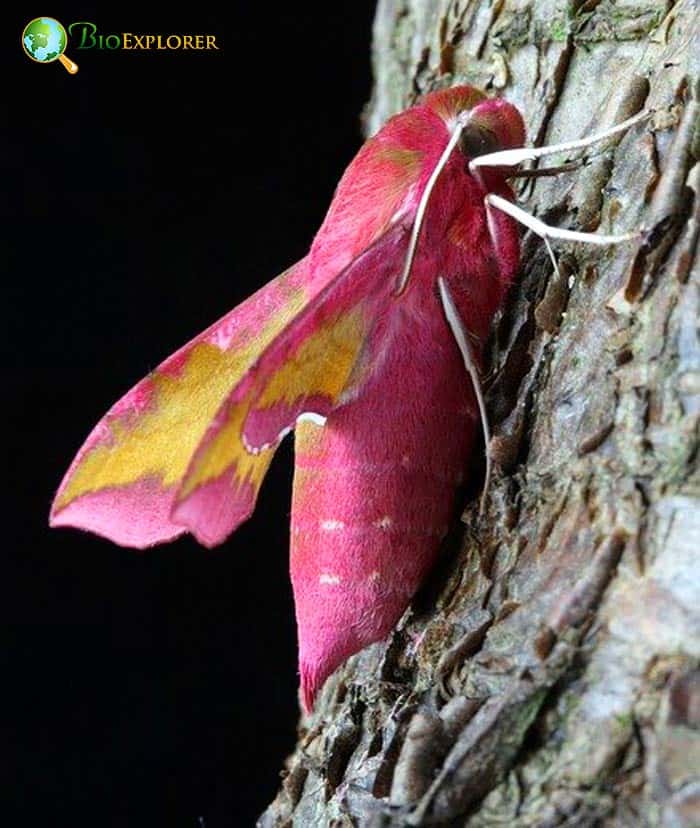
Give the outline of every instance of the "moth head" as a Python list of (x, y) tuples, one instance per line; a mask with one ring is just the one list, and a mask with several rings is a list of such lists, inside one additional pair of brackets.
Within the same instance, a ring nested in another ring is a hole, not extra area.
[(490, 153), (523, 146), (525, 139), (525, 129), (522, 117), (515, 106), (501, 99), (487, 99), (468, 110), (463, 110), (461, 115), (464, 125), (459, 138), (459, 147), (468, 160)]
[(471, 86), (461, 85), (429, 93), (422, 103), (441, 118), (451, 134), (458, 120), (462, 124), (459, 146), (463, 154), (470, 160), (481, 155), (502, 150), (523, 146), (525, 139), (525, 129), (522, 117), (517, 108), (503, 99), (489, 98), (481, 91)]

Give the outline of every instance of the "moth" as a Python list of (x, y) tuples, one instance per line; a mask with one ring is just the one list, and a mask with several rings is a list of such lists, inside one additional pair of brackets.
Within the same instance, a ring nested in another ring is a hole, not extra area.
[(298, 632), (301, 697), (307, 711), (326, 678), (351, 655), (389, 634), (434, 562), (448, 528), (479, 425), (489, 432), (479, 381), (483, 346), (493, 317), (517, 274), (520, 256), (517, 220), (544, 236), (607, 244), (622, 239), (548, 227), (516, 207), (508, 180), (522, 161), (583, 146), (627, 128), (641, 115), (592, 138), (547, 148), (524, 149), (524, 121), (515, 106), (466, 85), (434, 92), (392, 119), (364, 144), (343, 175), (326, 216), (305, 257), (168, 358), (116, 403), (88, 436), (60, 486), (51, 510), (50, 525), (86, 529), (124, 546), (147, 548), (189, 532), (206, 547), (219, 545), (253, 512), (257, 495), (277, 445), (290, 430), (296, 432), (290, 560)]

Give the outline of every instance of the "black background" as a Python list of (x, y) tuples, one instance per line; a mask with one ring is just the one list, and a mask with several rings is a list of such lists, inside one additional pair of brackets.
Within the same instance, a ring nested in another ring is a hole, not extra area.
[[(55, 487), (91, 427), (118, 397), (172, 351), (304, 254), (328, 204), (336, 181), (362, 141), (359, 114), (370, 93), (369, 47), (373, 1), (338, 4), (233, 3), (221, 13), (207, 8), (157, 14), (61, 6), (23, 10), (5, 25), (3, 94), (9, 127), (3, 147), (5, 274), (3, 294), (5, 460), (2, 673), (0, 818), (7, 826), (250, 826), (276, 792), (283, 759), (294, 743), (297, 714), (296, 645), (287, 555), (292, 450), (285, 444), (273, 464), (253, 519), (218, 550), (207, 551), (187, 539), (141, 554), (71, 530), (48, 530), (47, 515)], [(80, 68), (73, 78), (57, 63), (41, 66), (24, 57), (18, 41), (25, 22), (45, 12), (65, 23), (90, 19), (103, 32), (215, 33), (220, 52), (143, 52), (66, 50)]]

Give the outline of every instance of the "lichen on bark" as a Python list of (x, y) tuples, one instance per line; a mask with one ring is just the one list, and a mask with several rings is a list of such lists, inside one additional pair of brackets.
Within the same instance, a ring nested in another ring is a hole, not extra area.
[(654, 117), (596, 153), (578, 171), (521, 186), (519, 199), (530, 212), (560, 225), (610, 233), (644, 228), (644, 240), (608, 249), (560, 246), (560, 278), (538, 240), (525, 233), (521, 275), (492, 331), (489, 353), (489, 407), (495, 434), (490, 448), (499, 470), (484, 517), (471, 499), (440, 563), (390, 639), (355, 656), (328, 681), (312, 715), (300, 721), (298, 747), (288, 759), (280, 792), (259, 821), (264, 826), (518, 825), (700, 826), (700, 476), (697, 465), (700, 382), (698, 235), (700, 34), (697, 7), (691, 2), (380, 0), (375, 21), (373, 55), (376, 85), (363, 120), (368, 134), (431, 88), (467, 82), (511, 99), (525, 115), (530, 143), (553, 143), (611, 125), (647, 107)]

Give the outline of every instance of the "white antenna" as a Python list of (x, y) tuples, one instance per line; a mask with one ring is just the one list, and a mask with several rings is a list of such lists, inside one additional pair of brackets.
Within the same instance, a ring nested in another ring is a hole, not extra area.
[(608, 129), (585, 138), (548, 146), (536, 147), (525, 147), (499, 151), (476, 157), (469, 162), (469, 169), (473, 172), (477, 167), (492, 166), (515, 166), (527, 160), (533, 160), (560, 152), (567, 152), (572, 150), (585, 148), (593, 144), (598, 143), (620, 132), (624, 131), (639, 122), (648, 119), (654, 112), (646, 110)]
[(463, 111), (457, 117), (456, 125), (448, 143), (433, 170), (422, 194), (415, 216), (405, 262), (401, 278), (398, 283), (395, 295), (399, 296), (406, 289), (416, 251), (417, 243), (428, 202), (437, 179), (447, 163), (452, 152), (469, 120), (469, 112)]

